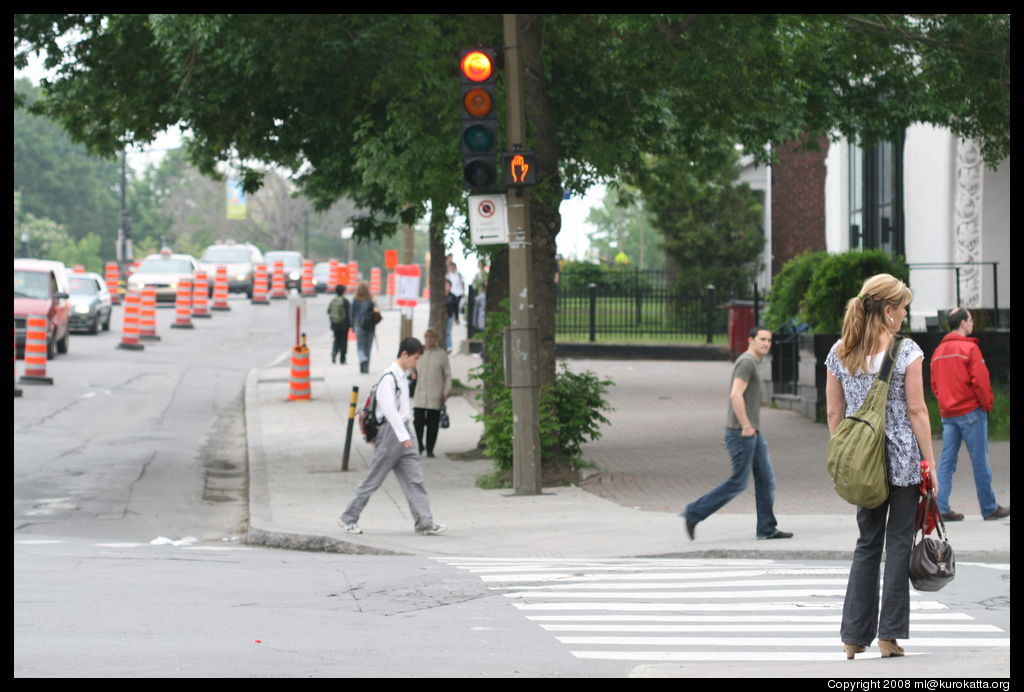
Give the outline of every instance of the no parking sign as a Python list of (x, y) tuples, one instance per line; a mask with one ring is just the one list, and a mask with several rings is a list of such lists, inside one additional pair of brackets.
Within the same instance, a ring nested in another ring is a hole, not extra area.
[(477, 195), (468, 197), (471, 238), (474, 245), (504, 244), (508, 242), (508, 232), (506, 202), (506, 197), (502, 193), (492, 195)]
[(418, 300), (421, 273), (419, 265), (399, 265), (394, 269), (397, 276), (397, 296), (396, 305), (403, 308), (409, 308), (416, 307)]

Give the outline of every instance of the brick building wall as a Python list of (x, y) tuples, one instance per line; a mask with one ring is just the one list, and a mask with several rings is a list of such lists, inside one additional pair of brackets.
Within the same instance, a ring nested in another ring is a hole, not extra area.
[(771, 196), (772, 252), (772, 275), (774, 276), (788, 260), (806, 250), (817, 251), (826, 249), (825, 226), (825, 197), (826, 159), (828, 144), (827, 137), (819, 140), (820, 151), (799, 151), (800, 142), (791, 142), (776, 147), (778, 161), (772, 168)]

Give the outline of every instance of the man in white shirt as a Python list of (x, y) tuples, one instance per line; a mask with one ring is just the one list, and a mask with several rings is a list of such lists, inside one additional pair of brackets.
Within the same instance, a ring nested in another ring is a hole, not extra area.
[(384, 418), (373, 444), (374, 450), (368, 474), (358, 487), (338, 522), (348, 534), (362, 534), (358, 520), (371, 495), (380, 487), (389, 472), (394, 472), (405, 495), (415, 522), (416, 533), (423, 535), (436, 535), (444, 532), (448, 527), (434, 522), (427, 493), (424, 487), (421, 461), (410, 425), (412, 418), (407, 375), (414, 370), (423, 353), (423, 344), (411, 336), (401, 341), (397, 359), (382, 375), (377, 385), (376, 400), (378, 418)]

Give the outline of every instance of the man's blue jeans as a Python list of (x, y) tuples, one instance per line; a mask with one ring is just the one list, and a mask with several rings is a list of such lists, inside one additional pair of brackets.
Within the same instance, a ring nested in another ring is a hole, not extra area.
[(765, 439), (759, 432), (749, 437), (743, 437), (740, 429), (725, 429), (725, 444), (731, 457), (732, 473), (729, 479), (693, 503), (687, 505), (684, 514), (689, 521), (697, 523), (705, 519), (730, 501), (745, 489), (751, 472), (754, 476), (757, 519), (757, 538), (765, 538), (775, 533), (777, 524), (773, 511), (775, 484), (775, 478)]
[(982, 516), (988, 516), (997, 510), (997, 504), (992, 486), (991, 469), (988, 460), (988, 414), (980, 407), (971, 412), (958, 417), (942, 418), (943, 428), (943, 444), (941, 458), (938, 469), (939, 489), (938, 506), (941, 513), (950, 513), (949, 499), (961, 441), (965, 442), (971, 460), (976, 492)]

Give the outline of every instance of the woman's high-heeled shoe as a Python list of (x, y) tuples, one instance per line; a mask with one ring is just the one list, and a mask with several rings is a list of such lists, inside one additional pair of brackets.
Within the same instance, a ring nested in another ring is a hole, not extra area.
[(866, 649), (866, 647), (862, 645), (850, 643), (844, 643), (844, 649), (848, 660), (854, 659), (855, 654), (864, 652)]
[(896, 657), (905, 655), (904, 649), (898, 645), (895, 639), (879, 639), (878, 642), (881, 653), (881, 657)]

